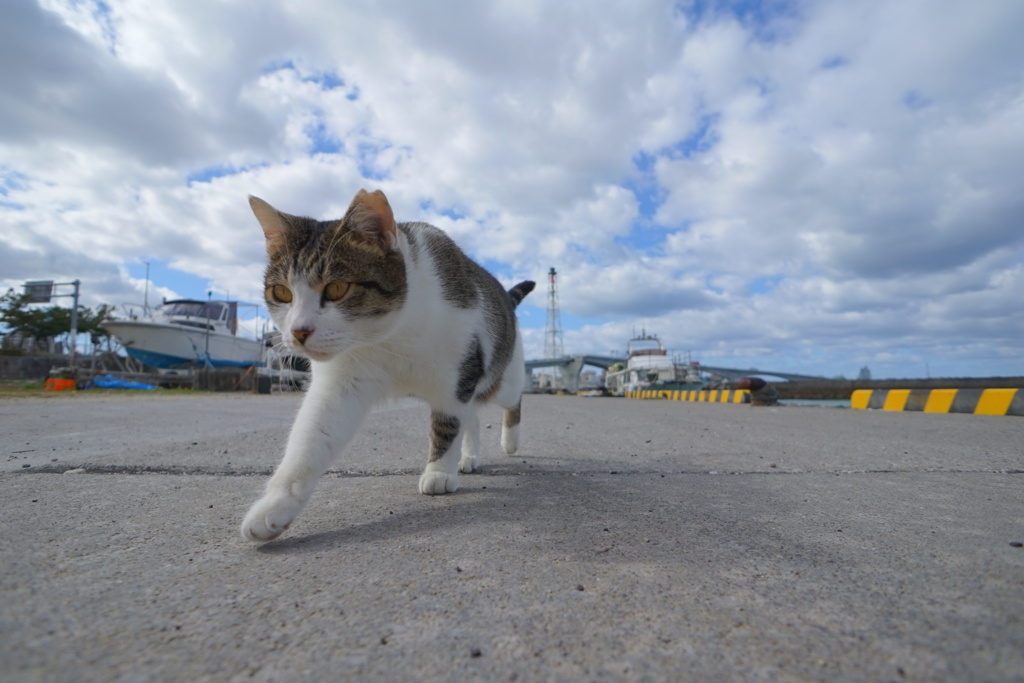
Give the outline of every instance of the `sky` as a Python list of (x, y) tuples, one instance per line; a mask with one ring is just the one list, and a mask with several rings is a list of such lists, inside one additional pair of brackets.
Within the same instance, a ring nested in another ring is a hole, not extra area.
[(29, 280), (81, 281), (82, 305), (142, 303), (148, 262), (150, 304), (162, 298), (221, 296), (260, 303), (265, 242), (246, 198), (256, 194), (283, 211), (323, 219), (339, 218), (359, 188), (384, 190), (399, 221), (423, 220), (439, 226), (506, 285), (533, 278), (539, 287), (518, 309), (528, 358), (543, 356), (549, 268), (555, 268), (566, 353), (622, 353), (633, 332), (657, 333), (670, 351), (712, 365), (853, 378), (866, 365), (874, 377), (1024, 376), (1024, 3), (1014, 0), (736, 0), (570, 0), (392, 1), (184, 0), (18, 0), (0, 3), (0, 285), (4, 292)]

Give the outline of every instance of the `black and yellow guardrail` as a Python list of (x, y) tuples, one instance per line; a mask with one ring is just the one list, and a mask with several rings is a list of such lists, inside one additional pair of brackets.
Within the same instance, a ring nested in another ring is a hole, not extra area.
[(625, 393), (626, 398), (645, 399), (657, 399), (698, 402), (721, 403), (750, 403), (750, 390), (721, 390), (646, 390), (634, 391)]
[(1024, 390), (1012, 388), (1000, 388), (996, 389), (900, 389), (878, 390), (855, 390), (851, 396), (851, 409), (877, 409), (891, 411), (913, 411), (933, 413), (963, 413), (979, 415), (1009, 415), (1024, 416)]

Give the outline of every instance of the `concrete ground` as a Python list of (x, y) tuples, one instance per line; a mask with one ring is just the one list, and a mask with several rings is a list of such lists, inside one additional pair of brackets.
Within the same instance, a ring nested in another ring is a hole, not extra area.
[(537, 396), (524, 397), (522, 451), (512, 458), (499, 453), (500, 412), (484, 413), (482, 473), (463, 476), (458, 493), (431, 498), (417, 493), (417, 476), (426, 459), (427, 409), (419, 404), (397, 403), (373, 414), (285, 537), (261, 546), (242, 541), (238, 526), (281, 454), (298, 397), (242, 395), (82, 395), (0, 401), (0, 679), (7, 681), (407, 681), (744, 680), (999, 681), (1024, 677), (1024, 418)]

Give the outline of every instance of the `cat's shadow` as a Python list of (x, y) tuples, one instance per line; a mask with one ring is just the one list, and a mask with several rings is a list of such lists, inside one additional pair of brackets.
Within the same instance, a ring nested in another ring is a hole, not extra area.
[[(795, 537), (788, 528), (750, 515), (750, 503), (771, 495), (774, 518), (791, 514), (803, 503), (781, 494), (769, 478), (751, 478), (707, 487), (705, 476), (676, 475), (668, 480), (660, 473), (575, 472), (537, 468), (527, 473), (506, 474), (483, 468), (482, 476), (468, 475), (457, 493), (429, 498), (413, 492), (392, 497), (391, 509), (374, 519), (367, 519), (366, 512), (358, 513), (363, 522), (351, 523), (344, 515), (345, 506), (318, 509), (305, 523), (325, 530), (289, 536), (259, 546), (257, 552), (285, 556), (303, 553), (333, 553), (363, 547), (373, 553), (390, 553), (406, 548), (425, 550), (471, 545), (483, 552), (496, 552), (496, 547), (523, 547), (531, 553), (552, 553), (585, 561), (638, 562), (689, 562), (695, 570), (706, 571), (706, 562), (718, 557), (725, 573), (748, 558), (774, 558), (783, 563), (794, 557), (831, 557), (834, 548)], [(367, 500), (380, 491), (361, 493)], [(409, 476), (410, 487), (415, 485), (415, 477)]]
[[(549, 532), (558, 532), (553, 526), (564, 525), (567, 511), (574, 508), (582, 515), (588, 515), (594, 524), (599, 524), (589, 500), (614, 500), (616, 492), (611, 484), (596, 477), (561, 471), (537, 471), (508, 473), (505, 466), (498, 466), (479, 474), (465, 475), (459, 492), (437, 497), (424, 497), (415, 493), (395, 500), (394, 509), (380, 518), (352, 525), (342, 517), (336, 518), (337, 528), (300, 535), (290, 535), (258, 546), (258, 553), (285, 554), (322, 551), (347, 545), (377, 543), (404, 537), (424, 538), (453, 529), (462, 529), (469, 525), (481, 526), (519, 524)], [(321, 510), (318, 524), (327, 523)], [(409, 477), (412, 487), (416, 479)]]

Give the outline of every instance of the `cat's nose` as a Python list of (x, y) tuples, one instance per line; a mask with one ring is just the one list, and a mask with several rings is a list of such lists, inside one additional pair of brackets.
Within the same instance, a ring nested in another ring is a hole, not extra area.
[(311, 336), (314, 330), (311, 328), (301, 327), (303, 328), (294, 328), (291, 332), (293, 337), (300, 345), (304, 345), (305, 341)]

